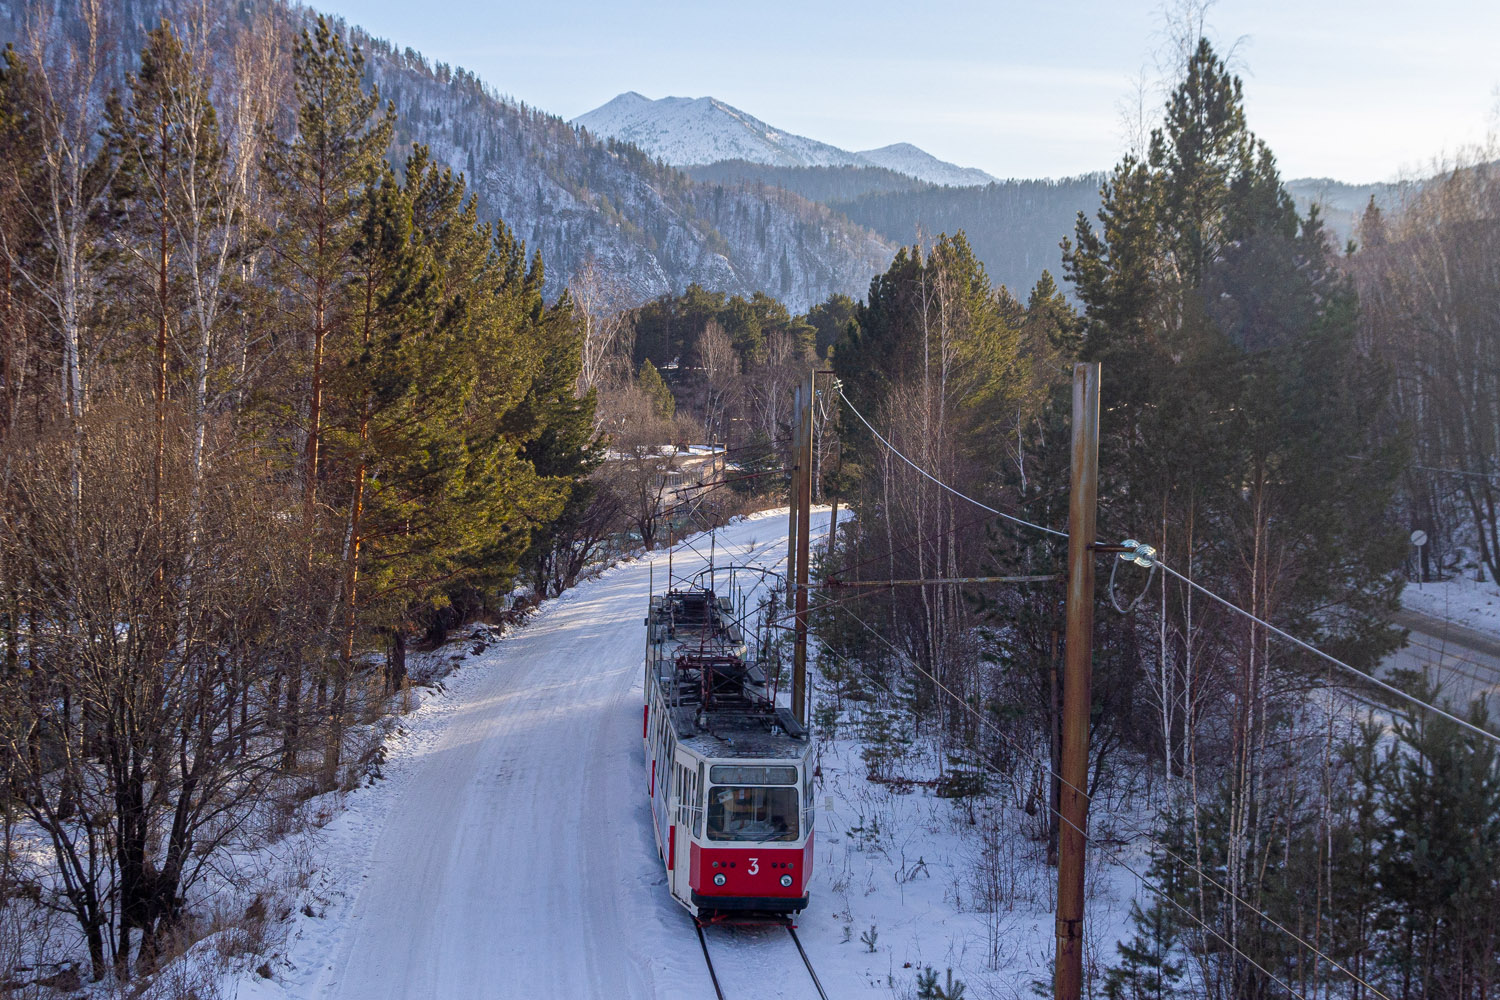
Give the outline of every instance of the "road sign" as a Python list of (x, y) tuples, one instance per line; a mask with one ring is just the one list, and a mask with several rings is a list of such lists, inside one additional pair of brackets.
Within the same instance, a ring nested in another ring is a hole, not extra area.
[(1420, 548), (1427, 543), (1428, 537), (1425, 531), (1418, 529), (1411, 532), (1410, 540), (1413, 545)]

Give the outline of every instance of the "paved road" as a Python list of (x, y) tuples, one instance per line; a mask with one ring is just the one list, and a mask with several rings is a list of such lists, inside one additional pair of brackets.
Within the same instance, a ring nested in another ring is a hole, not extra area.
[(1395, 616), (1395, 623), (1410, 630), (1408, 645), (1385, 659), (1384, 668), (1388, 671), (1399, 669), (1426, 670), (1441, 687), (1442, 696), (1460, 706), (1481, 695), (1487, 695), (1500, 707), (1493, 695), (1500, 693), (1500, 636), (1453, 623), (1417, 611), (1403, 610)]

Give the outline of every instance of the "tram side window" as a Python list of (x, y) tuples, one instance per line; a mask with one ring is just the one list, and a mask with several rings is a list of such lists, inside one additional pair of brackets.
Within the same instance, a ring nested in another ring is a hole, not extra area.
[(700, 811), (697, 794), (696, 775), (691, 769), (679, 765), (678, 769), (680, 793), (679, 798), (679, 815), (678, 822), (685, 830), (691, 828), (694, 822), (694, 818)]
[(693, 828), (695, 837), (702, 838), (703, 832), (704, 815), (705, 811), (703, 802), (704, 786), (704, 764), (700, 761), (697, 767), (696, 779), (694, 785), (694, 817)]
[(764, 842), (798, 840), (798, 789), (794, 787), (747, 787), (715, 786), (710, 789), (707, 812), (707, 834), (709, 840)]

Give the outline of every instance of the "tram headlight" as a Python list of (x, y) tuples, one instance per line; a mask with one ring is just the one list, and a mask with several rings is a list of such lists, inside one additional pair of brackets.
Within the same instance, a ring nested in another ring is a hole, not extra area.
[(784, 887), (788, 888), (792, 886), (793, 882), (792, 876), (785, 874), (780, 877), (780, 884)]
[(714, 885), (722, 887), (726, 882), (726, 876), (722, 873), (714, 874), (713, 881)]

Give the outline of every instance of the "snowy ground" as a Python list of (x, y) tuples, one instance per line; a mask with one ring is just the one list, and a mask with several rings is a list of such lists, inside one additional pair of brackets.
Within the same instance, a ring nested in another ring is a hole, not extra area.
[[(481, 998), (705, 998), (713, 995), (689, 917), (668, 895), (649, 827), (639, 738), (644, 609), (650, 580), (663, 583), (668, 556), (659, 553), (622, 565), (544, 605), (531, 622), (462, 664), (444, 686), (406, 717), (389, 743), (382, 779), (347, 795), (310, 850), (313, 878), (267, 936), (267, 962), (224, 979), (222, 993), (250, 1000)], [(919, 786), (902, 793), (867, 781), (854, 725), (846, 719), (836, 736), (821, 743), (817, 867), (800, 933), (830, 997), (911, 997), (921, 967), (952, 968), (971, 999), (1029, 996), (1032, 982), (1049, 978), (1052, 872), (1037, 862), (1034, 842), (1015, 833), (1027, 819), (1002, 794), (990, 806), (1005, 830), (987, 856), (964, 808)], [(708, 943), (729, 998), (797, 998), (814, 996), (789, 939), (778, 930), (710, 928)], [(773, 563), (784, 553), (785, 510), (748, 518), (718, 533), (718, 561)], [(1089, 951), (1099, 961), (1110, 961), (1132, 885), (1114, 868), (1102, 874), (1092, 902)], [(673, 561), (679, 576), (700, 558), (680, 546)], [(983, 905), (985, 878), (1001, 905)], [(919, 773), (936, 760), (908, 764)]]
[(1435, 583), (1409, 583), (1402, 592), (1403, 611), (1396, 616), (1397, 624), (1409, 629), (1407, 646), (1388, 657), (1384, 664), (1385, 670), (1406, 670), (1425, 674), (1439, 687), (1440, 697), (1461, 708), (1474, 699), (1485, 696), (1493, 704), (1500, 693), (1500, 588), (1489, 582), (1478, 582), (1466, 576)]
[(1472, 628), (1500, 635), (1500, 588), (1491, 582), (1476, 582), (1469, 574), (1434, 583), (1410, 583), (1404, 588), (1401, 598), (1403, 607)]

